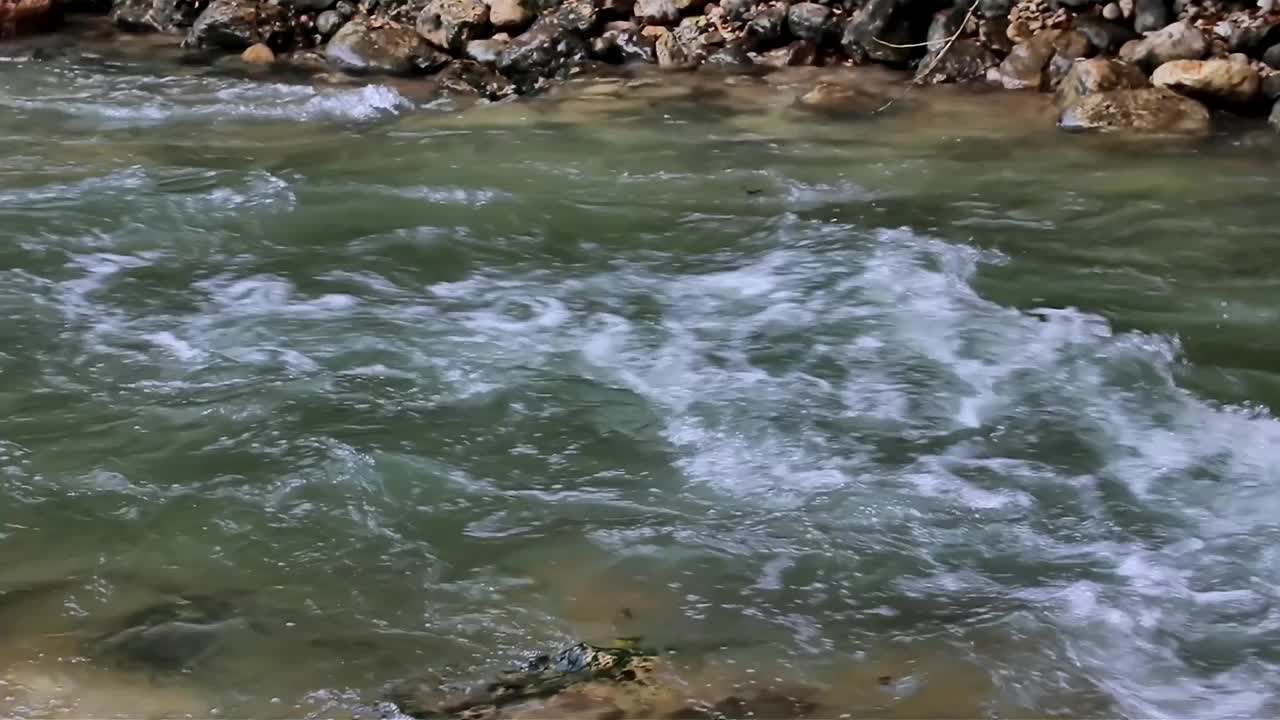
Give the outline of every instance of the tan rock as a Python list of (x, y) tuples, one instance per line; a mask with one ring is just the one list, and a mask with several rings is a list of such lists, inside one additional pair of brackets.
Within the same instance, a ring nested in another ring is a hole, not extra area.
[(534, 20), (534, 13), (526, 0), (486, 0), (489, 10), (488, 18), (493, 27), (500, 31), (512, 30), (518, 31), (528, 26)]
[(1242, 104), (1251, 101), (1258, 95), (1261, 83), (1259, 73), (1252, 67), (1227, 60), (1213, 59), (1209, 60), (1176, 60), (1161, 64), (1152, 75), (1152, 84), (1209, 101), (1216, 101), (1229, 104)]
[(265, 65), (275, 63), (275, 54), (268, 46), (262, 43), (257, 43), (247, 48), (241, 55), (241, 60), (246, 63), (256, 65)]
[(1148, 83), (1146, 75), (1134, 65), (1120, 61), (1102, 58), (1075, 61), (1057, 90), (1056, 101), (1060, 108), (1066, 108), (1088, 95), (1119, 89), (1137, 89), (1147, 87)]
[(1059, 127), (1072, 131), (1172, 135), (1206, 135), (1212, 130), (1210, 113), (1204, 105), (1193, 99), (1164, 88), (1149, 88), (1133, 90), (1114, 90), (1087, 95), (1061, 112), (1058, 123)]

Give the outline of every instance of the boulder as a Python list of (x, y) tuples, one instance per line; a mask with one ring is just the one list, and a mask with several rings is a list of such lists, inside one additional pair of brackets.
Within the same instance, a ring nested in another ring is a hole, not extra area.
[(894, 65), (905, 65), (916, 52), (911, 48), (897, 46), (912, 43), (909, 13), (904, 10), (907, 0), (867, 0), (852, 16), (846, 24), (841, 40), (841, 44), (847, 55), (856, 62), (874, 61)]
[(498, 38), (489, 38), (491, 39), (474, 40), (468, 43), (465, 50), (466, 58), (485, 64), (495, 64), (499, 55), (508, 46), (509, 41)]
[(1149, 72), (1163, 64), (1175, 60), (1198, 60), (1204, 58), (1209, 52), (1209, 44), (1203, 32), (1187, 21), (1180, 21), (1148, 34), (1140, 40), (1124, 44), (1120, 51), (1121, 59), (1135, 64)]
[(721, 0), (719, 4), (721, 9), (729, 20), (736, 22), (745, 22), (754, 6), (754, 0)]
[(592, 53), (596, 58), (612, 63), (632, 63), (653, 64), (657, 62), (653, 38), (641, 34), (637, 28), (608, 30), (592, 41)]
[(174, 32), (182, 28), (190, 27), (198, 14), (195, 3), (180, 3), (175, 0), (114, 0), (109, 16), (112, 23), (124, 30), (134, 32)]
[(757, 64), (776, 68), (815, 65), (818, 57), (816, 44), (810, 41), (797, 41), (783, 47), (759, 54)]
[(888, 102), (885, 96), (856, 85), (847, 85), (828, 82), (821, 82), (797, 98), (796, 104), (805, 109), (829, 115), (870, 115), (886, 107)]
[(713, 50), (704, 58), (703, 65), (724, 68), (740, 68), (753, 65), (754, 61), (743, 47), (736, 43), (731, 43), (723, 47)]
[(635, 16), (644, 23), (658, 25), (674, 25), (680, 20), (680, 13), (673, 0), (636, 0), (634, 7)]
[(1273, 106), (1268, 119), (1270, 126), (1277, 131), (1280, 132), (1280, 101), (1277, 101)]
[(1260, 77), (1258, 72), (1250, 66), (1220, 59), (1205, 60), (1175, 60), (1166, 63), (1157, 68), (1151, 77), (1152, 85), (1163, 87), (1212, 103), (1242, 105), (1254, 99), (1260, 91)]
[(983, 79), (989, 69), (996, 66), (999, 62), (998, 58), (989, 50), (976, 40), (968, 38), (963, 38), (955, 41), (941, 58), (922, 61), (915, 78), (916, 82), (923, 84), (957, 83)]
[(552, 77), (562, 74), (588, 58), (589, 45), (580, 34), (562, 26), (553, 15), (545, 15), (538, 18), (530, 28), (512, 40), (496, 59), (497, 69), (508, 77), (515, 78), (523, 90), (532, 89), (539, 78)]
[(1054, 43), (1057, 36), (1056, 32), (1051, 31), (1037, 34), (1029, 40), (1016, 45), (1005, 60), (991, 73), (990, 78), (1008, 90), (1043, 90), (1048, 82), (1045, 71), (1055, 52)]
[(765, 50), (778, 47), (787, 41), (787, 24), (788, 10), (786, 4), (771, 2), (758, 6), (752, 14), (746, 28), (745, 37), (749, 48), (756, 50)]
[(1138, 35), (1129, 28), (1114, 22), (1094, 16), (1079, 16), (1073, 22), (1072, 29), (1088, 38), (1090, 44), (1095, 51), (1102, 54), (1111, 54), (1117, 52), (1126, 42), (1137, 39)]
[(1268, 100), (1275, 100), (1280, 99), (1280, 74), (1272, 74), (1263, 78), (1261, 85), (1261, 93), (1264, 98)]
[(786, 17), (788, 31), (797, 39), (820, 43), (831, 34), (831, 9), (824, 5), (813, 2), (801, 2), (791, 6), (787, 11)]
[(1137, 32), (1142, 33), (1152, 32), (1168, 26), (1175, 18), (1169, 0), (1135, 0), (1134, 7), (1134, 27)]
[(598, 15), (594, 0), (560, 0), (560, 5), (556, 7), (554, 12), (557, 22), (566, 29), (588, 36), (592, 34), (598, 23)]
[(471, 60), (454, 60), (436, 75), (434, 79), (440, 89), (449, 92), (465, 94), (475, 94), (490, 100), (497, 100), (510, 96), (516, 92), (513, 84), (490, 67)]
[(271, 48), (264, 44), (258, 43), (247, 48), (241, 55), (241, 60), (247, 64), (256, 65), (267, 65), (275, 62), (275, 55)]
[(527, 0), (487, 0), (489, 21), (497, 31), (506, 32), (518, 32), (529, 26), (535, 15)]
[(1280, 44), (1269, 47), (1262, 54), (1262, 61), (1269, 67), (1276, 69), (1280, 69)]
[(60, 5), (54, 0), (0, 0), (0, 38), (50, 30), (57, 25), (61, 17)]
[(186, 46), (194, 48), (217, 48), (234, 51), (242, 51), (252, 45), (262, 43), (279, 47), (286, 44), (285, 39), (291, 31), (288, 12), (281, 6), (255, 0), (213, 0), (193, 23), (184, 42)]
[(1060, 108), (1069, 107), (1088, 95), (1114, 90), (1144, 88), (1148, 86), (1147, 76), (1134, 65), (1102, 57), (1075, 61), (1058, 88), (1055, 99)]
[(489, 6), (482, 0), (430, 0), (417, 17), (416, 27), (418, 34), (436, 47), (460, 54), (465, 50), (466, 44), (470, 40), (482, 38), (488, 34), (489, 22)]
[(1053, 41), (1055, 56), (1073, 61), (1077, 59), (1089, 57), (1094, 53), (1094, 47), (1086, 34), (1075, 30), (1060, 33)]
[(357, 18), (344, 25), (328, 43), (325, 53), (331, 63), (346, 71), (364, 73), (383, 73), (403, 75), (435, 71), (450, 62), (449, 56), (435, 49), (413, 29), (389, 24), (376, 25), (368, 18)]
[(1069, 131), (1120, 132), (1148, 134), (1202, 135), (1211, 132), (1211, 119), (1208, 109), (1197, 101), (1164, 88), (1148, 88), (1129, 90), (1113, 90), (1087, 95), (1061, 112), (1058, 122), (1059, 127)]
[(331, 37), (347, 21), (340, 13), (335, 10), (328, 10), (323, 12), (316, 18), (315, 25), (317, 32), (324, 38)]
[(681, 44), (675, 34), (665, 29), (657, 35), (654, 42), (655, 53), (658, 66), (665, 70), (688, 70), (696, 67), (696, 63)]
[(1111, 2), (1104, 6), (1102, 13), (1103, 18), (1109, 21), (1117, 21), (1123, 18), (1123, 12), (1119, 4), (1115, 2)]

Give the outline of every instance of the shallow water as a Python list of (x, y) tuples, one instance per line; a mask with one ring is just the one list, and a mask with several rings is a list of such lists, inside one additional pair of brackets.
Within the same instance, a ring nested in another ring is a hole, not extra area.
[[(1270, 140), (1227, 135), (1202, 144), (1126, 143), (1053, 134), (1039, 99), (918, 93), (879, 119), (815, 117), (789, 107), (803, 80), (580, 81), (550, 100), (468, 109), (423, 100), (408, 87), (312, 85), (84, 56), (29, 63), (16, 50), (0, 62), (0, 620), (0, 712), (7, 716), (326, 716), (368, 711), (391, 681), (419, 675), (458, 682), (486, 677), (529, 654), (577, 641), (633, 636), (665, 649), (688, 696), (711, 699), (761, 686), (809, 686), (828, 717), (1118, 716), (1262, 717), (1280, 714), (1280, 444), (1277, 319), (1277, 150)], [(211, 639), (171, 662), (129, 663), (108, 651), (136, 612), (182, 599), (213, 608)]]

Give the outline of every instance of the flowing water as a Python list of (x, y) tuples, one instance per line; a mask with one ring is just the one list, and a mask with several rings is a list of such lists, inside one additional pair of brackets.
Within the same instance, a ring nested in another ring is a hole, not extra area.
[[(339, 716), (375, 706), (390, 681), (416, 676), (475, 681), (540, 650), (631, 635), (666, 650), (685, 693), (711, 699), (764, 686), (809, 687), (826, 717), (1276, 717), (1280, 707), (1280, 386), (1279, 157), (1270, 141), (1228, 136), (1197, 144), (1124, 143), (1056, 134), (1039, 121), (1039, 99), (918, 95), (876, 120), (810, 116), (793, 109), (782, 81), (579, 82), (554, 99), (461, 110), (395, 85), (335, 86), (79, 56), (33, 63), (14, 50), (0, 66), (0, 714), (31, 717)], [(103, 650), (119, 630), (174, 605), (196, 609), (198, 632), (138, 666)]]

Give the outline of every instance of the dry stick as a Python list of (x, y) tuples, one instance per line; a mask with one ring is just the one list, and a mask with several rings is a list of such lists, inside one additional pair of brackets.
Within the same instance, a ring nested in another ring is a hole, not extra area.
[[(966, 26), (982, 0), (974, 0), (956, 32), (949, 37), (941, 40), (927, 41), (921, 43), (901, 44), (890, 43), (876, 38), (872, 38), (877, 42), (889, 47), (898, 48), (930, 47), (934, 45), (943, 44), (942, 48), (925, 69), (917, 74), (917, 77), (927, 76), (936, 66), (942, 58), (964, 31)], [(918, 82), (914, 80), (899, 95), (890, 99), (882, 106), (872, 113), (878, 114), (889, 108), (892, 104), (905, 97)]]

